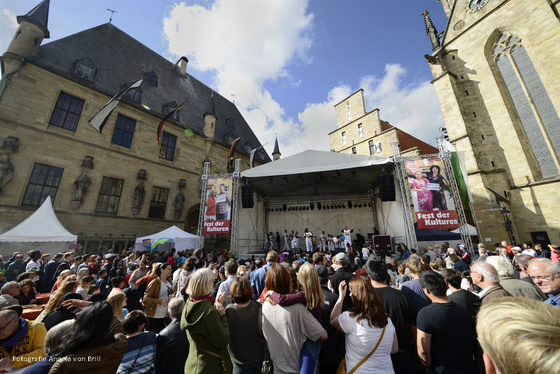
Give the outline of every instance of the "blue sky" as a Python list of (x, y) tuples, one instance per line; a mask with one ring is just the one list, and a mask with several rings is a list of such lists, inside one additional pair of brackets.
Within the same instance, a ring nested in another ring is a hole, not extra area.
[[(439, 32), (443, 31), (447, 19), (438, 0), (372, 0), (364, 1), (286, 0), (254, 1), (228, 0), (174, 2), (161, 0), (153, 1), (123, 0), (101, 1), (51, 0), (49, 26), (51, 37), (46, 43), (107, 22), (111, 15), (107, 8), (118, 11), (113, 16), (113, 24), (174, 63), (182, 54), (189, 58), (188, 72), (229, 99), (235, 98), (236, 104), (261, 141), (268, 144), (265, 149), (271, 154), (276, 133), (283, 157), (308, 149), (329, 150), (328, 133), (336, 128), (334, 105), (360, 88), (364, 89), (367, 111), (380, 108), (381, 118), (433, 145), (443, 122), (435, 93), (430, 83), (432, 76), (424, 55), (431, 52), (431, 46), (425, 32), (422, 13), (427, 8)], [(17, 26), (14, 16), (27, 14), (40, 0), (1, 0), (0, 5), (0, 54), (6, 50)]]

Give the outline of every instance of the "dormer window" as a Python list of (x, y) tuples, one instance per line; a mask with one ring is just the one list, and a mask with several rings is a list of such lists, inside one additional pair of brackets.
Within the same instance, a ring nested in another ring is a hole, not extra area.
[(226, 133), (224, 136), (227, 143), (227, 144), (231, 145), (235, 139), (234, 138), (233, 132), (229, 131), (231, 132)]
[(73, 74), (74, 74), (82, 78), (93, 82), (94, 77), (97, 69), (90, 58), (82, 58), (75, 61), (74, 66)]
[(227, 125), (231, 128), (235, 128), (234, 127), (235, 120), (234, 119), (230, 117), (231, 118), (227, 118), (226, 121)]
[(252, 149), (252, 145), (250, 141), (248, 141), (244, 143), (244, 147), (246, 152), (249, 153), (250, 153)]
[(158, 78), (154, 71), (148, 73), (145, 80), (157, 87)]
[(139, 102), (140, 100), (141, 93), (141, 89), (139, 88), (131, 88), (133, 89), (129, 89), (124, 96), (134, 101)]
[(263, 160), (265, 159), (265, 150), (264, 152), (263, 148), (262, 148), (257, 152), (260, 159)]

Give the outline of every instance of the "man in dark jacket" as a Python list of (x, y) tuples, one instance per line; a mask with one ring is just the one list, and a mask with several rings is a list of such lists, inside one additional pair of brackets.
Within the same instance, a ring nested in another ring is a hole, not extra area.
[(471, 267), (471, 276), (474, 284), (483, 289), (478, 295), (480, 298), (478, 305), (483, 306), (491, 300), (496, 298), (512, 296), (509, 292), (504, 289), (500, 284), (500, 278), (496, 269), (490, 264), (483, 262), (475, 262)]
[[(336, 273), (330, 278), (332, 288), (337, 295), (339, 291), (338, 288), (340, 283), (344, 280), (348, 284), (351, 279), (355, 276), (348, 268), (349, 261), (347, 255), (343, 252), (336, 254), (335, 259), (338, 266)], [(344, 301), (344, 306), (349, 309), (353, 304), (350, 296), (349, 287), (347, 289)]]
[(42, 281), (42, 285), (41, 292), (44, 293), (50, 292), (56, 280), (54, 276), (60, 260), (64, 257), (62, 253), (57, 253), (52, 260), (51, 260), (45, 265), (44, 270)]
[(157, 338), (156, 367), (156, 374), (179, 373), (183, 373), (189, 350), (189, 343), (185, 331), (181, 330), (180, 324), (180, 320), (185, 304), (182, 298), (174, 298), (169, 302), (168, 309), (168, 313), (172, 320), (170, 324), (160, 332)]

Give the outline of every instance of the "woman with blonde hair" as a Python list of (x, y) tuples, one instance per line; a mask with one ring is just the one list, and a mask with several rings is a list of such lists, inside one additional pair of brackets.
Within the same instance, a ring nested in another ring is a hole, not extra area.
[(181, 329), (186, 331), (189, 342), (189, 352), (185, 366), (185, 374), (193, 374), (206, 373), (211, 374), (222, 373), (222, 365), (226, 366), (228, 374), (233, 370), (227, 349), (230, 338), (230, 332), (224, 307), (220, 302), (214, 303), (214, 299), (210, 294), (213, 288), (214, 280), (213, 272), (208, 269), (199, 269), (192, 274), (187, 287), (188, 298), (181, 318)]
[(55, 294), (51, 296), (45, 307), (39, 316), (34, 320), (37, 322), (42, 322), (46, 315), (57, 309), (60, 302), (67, 293), (75, 293), (77, 288), (77, 283), (74, 277), (68, 277), (63, 280), (60, 286)]
[[(272, 291), (268, 291), (267, 296), (276, 303), (283, 307), (300, 303), (304, 305), (311, 313), (320, 324), (321, 322), (321, 303), (325, 301), (325, 297), (321, 289), (317, 270), (310, 263), (306, 263), (299, 268), (298, 281), (304, 290), (285, 295)], [(313, 373), (316, 365), (322, 344), (321, 340), (313, 341), (308, 338), (304, 344), (300, 360), (301, 362), (300, 373)]]
[[(348, 287), (345, 280), (339, 284), (339, 297), (331, 314), (331, 324), (340, 331), (346, 334), (346, 353), (345, 360), (341, 364), (346, 366), (346, 372), (352, 371), (356, 374), (378, 373), (383, 374), (395, 374), (390, 355), (398, 352), (398, 343), (394, 326), (385, 311), (381, 299), (370, 282), (361, 277), (356, 277), (350, 280)], [(347, 286), (351, 294), (353, 305), (348, 311), (341, 313)]]
[(126, 305), (126, 294), (122, 292), (118, 292), (111, 295), (106, 299), (110, 303), (113, 310), (113, 314), (118, 320), (122, 320), (124, 318), (123, 313), (124, 308)]

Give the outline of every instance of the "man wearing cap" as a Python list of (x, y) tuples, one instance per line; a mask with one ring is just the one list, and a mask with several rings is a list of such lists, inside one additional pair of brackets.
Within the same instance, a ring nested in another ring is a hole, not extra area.
[[(351, 279), (355, 276), (348, 268), (348, 262), (349, 264), (348, 256), (343, 252), (339, 252), (335, 257), (336, 261), (338, 265), (336, 272), (331, 278), (331, 286), (336, 294), (338, 295), (339, 290), (338, 289), (339, 284), (344, 280), (348, 284)], [(344, 301), (344, 305), (349, 309), (353, 304), (352, 300), (349, 293), (349, 289), (347, 288), (345, 297)]]
[(329, 279), (328, 270), (326, 266), (317, 264), (316, 269), (318, 274), (322, 292), (325, 297), (325, 301), (321, 303), (321, 323), (328, 335), (327, 339), (323, 341), (319, 357), (320, 373), (336, 373), (339, 364), (345, 356), (345, 334), (335, 328), (330, 322), (330, 316), (339, 296), (330, 291), (327, 286)]
[(278, 254), (274, 251), (269, 251), (266, 257), (267, 265), (260, 268), (254, 271), (254, 273), (251, 277), (251, 285), (253, 289), (253, 294), (252, 299), (257, 300), (261, 294), (265, 287), (265, 275), (268, 270), (273, 263), (277, 263), (278, 259)]
[(461, 257), (463, 262), (468, 266), (470, 266), (472, 262), (471, 256), (469, 252), (464, 244), (459, 244), (459, 246), (458, 246), (461, 252)]
[(560, 308), (560, 263), (552, 261), (553, 260), (542, 258), (538, 258), (531, 261), (528, 267), (528, 271), (530, 276), (543, 293), (547, 294), (549, 298), (544, 302), (546, 303)]

